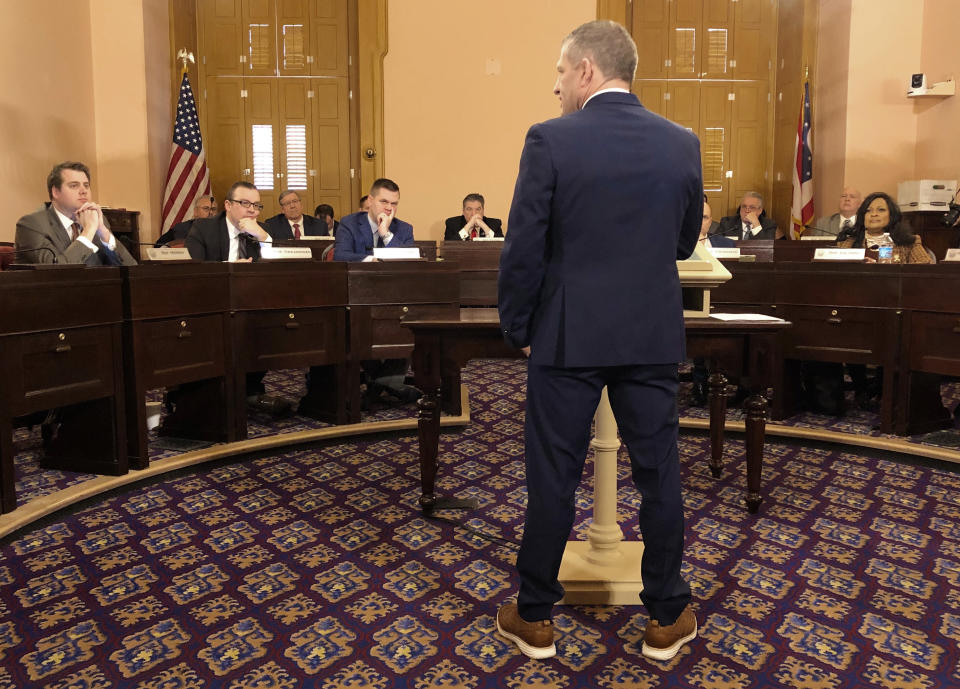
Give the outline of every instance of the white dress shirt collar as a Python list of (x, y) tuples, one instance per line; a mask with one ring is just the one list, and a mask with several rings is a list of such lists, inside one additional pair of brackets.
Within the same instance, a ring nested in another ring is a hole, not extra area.
[(581, 107), (582, 110), (590, 100), (599, 95), (606, 93), (616, 92), (623, 93), (629, 93), (629, 90), (619, 87), (611, 87), (613, 88), (602, 89), (598, 91), (593, 94), (585, 101)]

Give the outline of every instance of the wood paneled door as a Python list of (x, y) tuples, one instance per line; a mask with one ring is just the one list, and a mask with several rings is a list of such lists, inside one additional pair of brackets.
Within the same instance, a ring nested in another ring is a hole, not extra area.
[(351, 11), (356, 14), (355, 0), (197, 0), (200, 88), (198, 97), (213, 188), (219, 202), (233, 182), (244, 179), (257, 185), (265, 207), (260, 219), (279, 213), (278, 196), (285, 188), (299, 191), (307, 213), (322, 202), (333, 206), (337, 216), (352, 212), (359, 194), (358, 162), (351, 159), (352, 152), (358, 151), (350, 121), (358, 117), (352, 102), (351, 73), (354, 63), (348, 31)]

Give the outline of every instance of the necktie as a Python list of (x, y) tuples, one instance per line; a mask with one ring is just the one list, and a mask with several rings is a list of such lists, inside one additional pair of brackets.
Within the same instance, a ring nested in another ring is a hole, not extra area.
[(75, 222), (71, 224), (68, 234), (71, 241), (75, 240), (80, 234), (82, 230), (81, 224)]
[(293, 225), (294, 235), (295, 239), (300, 239), (301, 235), (300, 228), (298, 223), (293, 223)]
[(744, 240), (748, 240), (752, 238), (751, 226), (747, 225), (744, 225), (743, 235), (742, 239)]
[(852, 223), (849, 219), (845, 219), (841, 227), (841, 233), (846, 233), (852, 227)]
[(243, 233), (239, 233), (237, 236), (238, 245), (237, 256), (238, 259), (243, 259), (248, 258), (247, 246), (246, 244), (245, 237)]
[(383, 237), (378, 233), (376, 239), (376, 246), (380, 248), (382, 248), (386, 245), (384, 245)]
[(470, 236), (471, 239), (475, 239), (478, 235), (477, 230), (474, 226), (471, 231)]

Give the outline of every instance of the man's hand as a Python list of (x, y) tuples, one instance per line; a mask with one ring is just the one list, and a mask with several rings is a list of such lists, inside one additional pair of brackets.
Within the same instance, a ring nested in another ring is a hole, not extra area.
[(478, 230), (478, 235), (485, 237), (493, 237), (494, 235), (493, 231), (483, 222), (482, 218), (478, 215), (473, 217), (473, 220)]
[(387, 213), (382, 212), (377, 216), (378, 228), (377, 230), (381, 237), (385, 238), (388, 233), (389, 235), (389, 228), (392, 221), (392, 215)]
[(760, 226), (760, 223), (758, 213), (755, 211), (750, 211), (747, 216), (747, 222), (750, 222), (751, 228)]
[(522, 348), (522, 351), (526, 357), (530, 358), (529, 357), (531, 353), (531, 346), (527, 346)]
[(265, 241), (267, 238), (267, 234), (259, 225), (254, 218), (249, 217), (245, 217), (240, 219), (237, 225), (238, 230), (254, 237), (260, 241)]
[[(76, 221), (82, 226), (81, 235), (91, 242), (95, 235), (103, 224), (102, 213), (99, 207), (95, 204), (91, 202), (86, 202), (76, 212)], [(100, 237), (106, 242), (109, 237), (109, 232), (106, 231), (107, 237)]]

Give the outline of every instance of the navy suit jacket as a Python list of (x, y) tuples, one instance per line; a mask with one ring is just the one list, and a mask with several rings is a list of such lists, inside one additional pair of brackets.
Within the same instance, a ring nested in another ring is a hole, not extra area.
[(644, 108), (633, 94), (612, 91), (592, 98), (581, 111), (532, 126), (526, 135), (500, 265), (498, 296), (500, 319), (506, 341), (516, 347), (531, 345), (531, 361), (544, 366), (583, 367), (678, 363), (685, 358), (685, 337), (680, 283), (675, 261), (688, 258), (697, 243), (702, 219), (703, 195), (699, 143), (695, 135)]
[[(293, 240), (294, 238), (292, 229), (289, 222), (284, 214), (281, 213), (264, 221), (263, 226), (270, 235), (273, 240)], [(324, 236), (328, 235), (328, 229), (325, 223), (312, 216), (304, 215), (301, 220), (301, 231), (304, 236)]]
[[(334, 252), (334, 261), (362, 261), (368, 256), (373, 256), (373, 235), (368, 218), (368, 213), (363, 211), (353, 213), (342, 218), (336, 233)], [(401, 247), (415, 247), (412, 225), (395, 218), (391, 221), (390, 230), (393, 237), (388, 247), (392, 248)]]
[[(229, 260), (230, 241), (225, 212), (221, 213), (215, 217), (195, 220), (185, 242), (185, 246), (188, 250), (192, 259), (202, 261), (217, 261), (224, 262)], [(257, 261), (260, 257), (260, 245), (258, 240), (250, 235), (242, 233), (239, 240), (247, 243), (247, 255)]]

